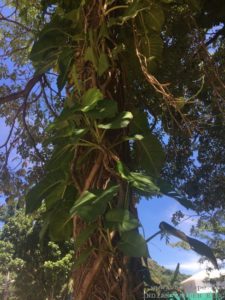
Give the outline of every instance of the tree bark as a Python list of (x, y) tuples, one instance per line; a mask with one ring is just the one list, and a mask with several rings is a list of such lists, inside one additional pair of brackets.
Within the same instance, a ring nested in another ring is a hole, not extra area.
[[(75, 261), (88, 249), (93, 249), (85, 262), (75, 267), (73, 272), (74, 286), (74, 300), (136, 300), (143, 299), (144, 294), (143, 292), (142, 267), (141, 258), (126, 257), (117, 249), (117, 245), (119, 238), (119, 233), (115, 231), (110, 232), (104, 229), (101, 217), (96, 221), (98, 224), (97, 229), (81, 249), (76, 250)], [(79, 188), (80, 194), (89, 189), (106, 189), (109, 182), (119, 184), (119, 189), (118, 198), (114, 200), (113, 207), (120, 208), (124, 208), (124, 197), (127, 193), (127, 185), (113, 174), (113, 168), (115, 168), (115, 161), (111, 161), (112, 157), (107, 157), (107, 150), (106, 153), (99, 151), (95, 153), (90, 161), (84, 162), (91, 165), (84, 171), (81, 169), (77, 170), (75, 164), (72, 169), (73, 177), (76, 182), (79, 177)], [(126, 85), (123, 80), (122, 69), (119, 63), (108, 71), (108, 76), (103, 81), (98, 76), (92, 64), (85, 62), (82, 57), (75, 57), (78, 62), (79, 78), (85, 85), (84, 89), (87, 90), (93, 87), (97, 87), (107, 99), (112, 99), (117, 102), (119, 111), (123, 111), (129, 108), (125, 98), (125, 94)], [(98, 31), (105, 17), (101, 15), (100, 2), (95, 0), (92, 5), (85, 10), (86, 14), (86, 27)], [(104, 145), (99, 145), (104, 149), (110, 149), (118, 134), (123, 135), (127, 135), (126, 129), (121, 129), (120, 132), (113, 132), (107, 133), (104, 141)], [(73, 220), (73, 235), (76, 245), (76, 237), (84, 230), (87, 225), (80, 217), (75, 216)], [(113, 150), (116, 157), (125, 162), (129, 159), (129, 145), (125, 143)], [(132, 193), (131, 189), (129, 193), (130, 197), (128, 210), (137, 214), (135, 206), (132, 200)], [(104, 44), (104, 52), (109, 53), (106, 49), (110, 47), (104, 40), (97, 43)], [(87, 149), (77, 149), (77, 155), (82, 154)]]

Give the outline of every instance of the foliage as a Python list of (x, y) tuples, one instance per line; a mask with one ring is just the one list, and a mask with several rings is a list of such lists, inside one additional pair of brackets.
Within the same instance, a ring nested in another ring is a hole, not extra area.
[[(153, 280), (157, 283), (164, 287), (171, 288), (171, 282), (174, 276), (174, 271), (166, 268), (157, 264), (154, 260), (148, 259), (148, 268), (153, 271), (151, 271)], [(179, 287), (179, 283), (188, 278), (188, 275), (183, 274), (179, 272), (179, 273), (176, 280), (176, 286)]]
[(224, 262), (224, 248), (225, 242), (224, 238), (225, 230), (225, 225), (224, 214), (221, 210), (217, 210), (211, 214), (205, 214), (201, 216), (196, 227), (192, 227), (192, 234), (206, 240), (208, 244), (213, 250), (217, 258), (221, 260), (223, 264)]
[[(135, 277), (134, 270), (141, 270), (141, 257), (148, 257), (146, 241), (137, 229), (140, 225), (135, 206), (142, 196), (152, 197), (168, 194), (180, 203), (199, 212), (223, 206), (223, 201), (212, 199), (216, 192), (223, 191), (224, 164), (223, 160), (224, 142), (223, 136), (224, 116), (223, 52), (224, 24), (223, 1), (212, 1), (215, 6), (199, 0), (168, 1), (164, 0), (128, 1), (50, 1), (39, 1), (35, 4), (24, 1), (17, 7), (17, 1), (12, 1), (11, 6), (16, 8), (13, 14), (20, 25), (14, 30), (15, 21), (9, 17), (2, 18), (10, 24), (9, 28), (2, 26), (3, 37), (10, 41), (8, 57), (16, 67), (34, 72), (26, 84), (20, 82), (19, 70), (5, 76), (0, 103), (5, 106), (1, 113), (11, 127), (9, 134), (2, 146), (6, 153), (0, 157), (3, 173), (1, 187), (9, 207), (24, 206), (24, 191), (26, 191), (26, 212), (30, 214), (44, 206), (43, 225), (40, 234), (43, 240), (49, 235), (55, 241), (68, 240), (72, 235), (75, 240), (76, 256), (74, 279), (84, 273), (81, 281), (75, 279), (74, 293), (77, 299), (88, 299), (92, 291), (95, 298), (120, 297), (126, 286), (126, 299), (141, 298), (141, 289), (133, 293), (132, 286), (142, 286), (143, 279), (139, 271)], [(11, 151), (15, 146), (21, 161), (15, 171), (7, 165)], [(23, 56), (21, 50), (16, 50), (13, 41), (17, 40), (23, 45), (32, 65)], [(206, 39), (215, 26), (221, 26), (212, 38)], [(202, 246), (201, 242), (181, 234), (191, 242)], [(207, 47), (215, 45), (214, 53), (210, 56)], [(172, 231), (164, 223), (162, 230)], [(2, 65), (3, 74), (7, 70), (7, 66)], [(6, 56), (8, 51), (3, 45), (3, 51)], [(209, 255), (216, 265), (212, 252)]]
[(3, 227), (0, 234), (0, 260), (1, 262), (0, 273), (6, 277), (9, 273), (11, 278), (10, 289), (12, 289), (10, 299), (15, 296), (18, 299), (65, 299), (65, 298), (69, 291), (69, 279), (72, 262), (73, 252), (72, 243), (57, 244), (46, 239), (41, 245), (39, 241), (40, 225), (41, 225), (40, 220), (34, 220), (31, 217), (25, 216), (23, 211), (18, 211), (15, 216), (9, 218)]

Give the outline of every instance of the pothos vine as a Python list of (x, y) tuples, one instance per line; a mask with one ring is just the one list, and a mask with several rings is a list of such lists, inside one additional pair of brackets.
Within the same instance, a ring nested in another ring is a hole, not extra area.
[[(42, 237), (48, 232), (53, 239), (58, 240), (73, 237), (75, 242), (76, 254), (74, 270), (74, 294), (77, 299), (139, 299), (144, 285), (143, 271), (141, 258), (149, 255), (145, 238), (139, 232), (140, 225), (135, 206), (141, 195), (158, 195), (164, 192), (160, 189), (159, 176), (164, 160), (164, 152), (161, 143), (149, 127), (148, 114), (139, 108), (140, 104), (134, 95), (129, 94), (129, 90), (135, 79), (129, 72), (134, 72), (129, 68), (132, 61), (139, 64), (138, 74), (142, 74), (156, 91), (161, 94), (161, 106), (165, 105), (180, 110), (178, 100), (169, 91), (167, 86), (159, 83), (152, 73), (160, 59), (163, 46), (161, 34), (165, 18), (164, 10), (172, 1), (136, 1), (45, 1), (43, 9), (45, 14), (51, 5), (53, 13), (45, 19), (45, 24), (39, 33), (30, 53), (30, 58), (35, 66), (37, 76), (52, 68), (59, 74), (57, 84), (59, 90), (64, 90), (66, 94), (63, 111), (48, 128), (49, 136), (45, 143), (53, 148), (52, 156), (46, 165), (46, 176), (30, 190), (26, 198), (27, 213), (32, 213), (43, 205), (45, 210)], [(182, 202), (181, 197), (174, 192), (173, 197)], [(161, 231), (170, 231), (165, 225)]]

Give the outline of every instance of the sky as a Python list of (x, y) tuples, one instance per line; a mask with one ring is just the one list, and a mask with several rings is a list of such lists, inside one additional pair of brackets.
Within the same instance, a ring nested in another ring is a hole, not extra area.
[[(170, 269), (175, 270), (177, 263), (180, 263), (180, 271), (186, 274), (193, 274), (204, 269), (207, 265), (198, 263), (200, 256), (192, 250), (185, 250), (181, 248), (174, 248), (166, 244), (165, 239), (161, 240), (161, 236), (159, 235), (151, 240), (148, 244), (149, 251), (151, 258), (161, 265), (165, 267)], [(171, 220), (172, 214), (176, 212), (177, 210), (181, 210), (185, 215), (190, 216), (196, 214), (191, 210), (187, 210), (182, 206), (175, 200), (171, 198), (165, 196), (160, 198), (154, 197), (150, 200), (142, 199), (141, 200), (138, 206), (138, 209), (140, 220), (144, 228), (144, 232), (146, 239), (151, 236), (159, 230), (159, 226), (160, 222), (164, 221), (172, 225)], [(196, 224), (198, 218), (194, 217), (180, 223), (177, 229), (184, 231), (188, 236), (190, 231), (191, 226)], [(169, 241), (172, 243), (179, 241), (179, 239), (171, 236)]]

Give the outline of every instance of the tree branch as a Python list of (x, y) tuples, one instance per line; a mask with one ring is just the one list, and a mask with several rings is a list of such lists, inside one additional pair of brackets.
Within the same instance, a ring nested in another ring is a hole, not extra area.
[(24, 100), (23, 111), (23, 116), (22, 114), (24, 127), (27, 132), (27, 133), (33, 144), (33, 147), (37, 155), (41, 160), (41, 161), (45, 161), (44, 157), (42, 155), (38, 149), (36, 145), (36, 144), (35, 140), (30, 131), (28, 125), (26, 121), (26, 117), (27, 103), (27, 98), (29, 94), (28, 93)]
[(8, 95), (3, 97), (0, 97), (0, 105), (3, 104), (13, 101), (14, 101), (20, 98), (27, 97), (33, 88), (36, 84), (36, 83), (40, 81), (42, 77), (42, 75), (38, 75), (40, 76), (35, 76), (27, 82), (26, 86), (25, 86), (24, 90), (14, 93)]
[(0, 21), (6, 21), (10, 23), (12, 23), (17, 26), (18, 26), (26, 30), (26, 31), (30, 31), (32, 30), (28, 27), (14, 20), (10, 19), (6, 17), (0, 13)]
[(213, 36), (213, 37), (208, 40), (205, 44), (205, 46), (209, 46), (211, 44), (215, 41), (216, 41), (216, 40), (220, 35), (224, 35), (225, 33), (225, 26), (224, 26), (216, 32)]

